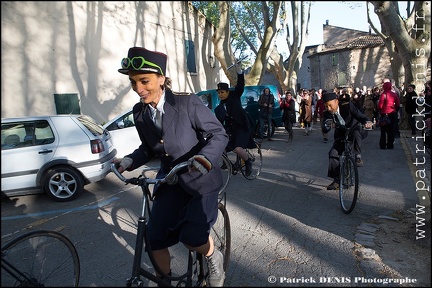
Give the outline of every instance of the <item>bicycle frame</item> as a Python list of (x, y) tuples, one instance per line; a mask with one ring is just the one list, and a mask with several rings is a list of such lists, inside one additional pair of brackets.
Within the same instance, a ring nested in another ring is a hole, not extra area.
[[(148, 185), (162, 183), (174, 184), (177, 180), (177, 175), (175, 175), (179, 170), (187, 166), (187, 162), (183, 162), (175, 166), (169, 174), (163, 179), (151, 179), (146, 176), (144, 172), (157, 170), (159, 168), (151, 167), (145, 168), (142, 173), (141, 177), (128, 179), (119, 173), (114, 164), (111, 164), (111, 169), (120, 179), (126, 183), (131, 183), (140, 186), (142, 191), (142, 208), (141, 213), (138, 219), (134, 257), (131, 278), (127, 279), (126, 286), (131, 287), (132, 285), (143, 286), (142, 276), (159, 285), (159, 286), (174, 287), (170, 282), (173, 281), (178, 281), (177, 287), (181, 283), (191, 288), (194, 274), (193, 266), (199, 264), (199, 271), (195, 271), (198, 278), (197, 283), (201, 283), (206, 277), (203, 265), (204, 261), (202, 255), (193, 251), (189, 250), (188, 257), (187, 272), (178, 276), (173, 276), (165, 274), (158, 265), (152, 253), (151, 247), (146, 235), (147, 224), (150, 211), (150, 202), (152, 199), (152, 194)], [(160, 277), (149, 271), (141, 267), (142, 254), (144, 247), (144, 242), (147, 247), (147, 254), (155, 271)]]
[(34, 230), (13, 239), (6, 243), (1, 249), (1, 255), (2, 285), (6, 286), (33, 287), (56, 287), (64, 285), (71, 285), (77, 287), (79, 282), (80, 272), (79, 256), (73, 243), (64, 235), (56, 231), (44, 230)]
[(1, 260), (1, 268), (3, 269), (10, 275), (18, 282), (20, 283), (20, 287), (22, 285), (24, 286), (29, 285), (32, 287), (38, 287), (39, 283), (33, 279), (28, 277), (13, 265), (2, 257)]

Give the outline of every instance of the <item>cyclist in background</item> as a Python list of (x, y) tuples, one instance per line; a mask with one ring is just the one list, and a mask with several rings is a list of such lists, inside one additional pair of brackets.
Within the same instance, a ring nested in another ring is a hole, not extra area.
[(335, 123), (334, 139), (335, 139), (329, 153), (328, 177), (333, 178), (333, 182), (327, 187), (327, 190), (335, 190), (339, 189), (339, 155), (341, 155), (345, 147), (344, 146), (343, 139), (347, 128), (355, 127), (350, 132), (349, 139), (353, 141), (353, 150), (356, 156), (356, 166), (362, 166), (363, 162), (361, 158), (361, 145), (362, 137), (359, 126), (354, 127), (358, 122), (362, 123), (366, 129), (371, 129), (373, 124), (351, 101), (339, 101), (339, 98), (337, 94), (333, 92), (327, 93), (323, 91), (323, 100), (326, 110), (324, 113), (324, 124), (322, 127), (324, 133), (329, 132), (332, 126), (332, 123)]
[(181, 242), (189, 249), (205, 255), (209, 268), (209, 284), (213, 287), (223, 286), (225, 275), (223, 268), (223, 254), (214, 247), (210, 231), (216, 221), (218, 213), (218, 193), (223, 184), (221, 172), (218, 162), (228, 142), (225, 130), (213, 114), (195, 94), (183, 93), (176, 93), (171, 90), (171, 79), (166, 76), (167, 55), (138, 47), (129, 48), (128, 56), (122, 60), (122, 67), (119, 72), (128, 76), (133, 90), (139, 95), (140, 101), (132, 107), (136, 128), (142, 143), (134, 152), (117, 161), (119, 173), (126, 170), (131, 171), (140, 167), (156, 157), (160, 159), (160, 168), (156, 177), (163, 178), (176, 164), (190, 160), (190, 170), (180, 174), (176, 185), (161, 184), (153, 189), (154, 199), (148, 225), (148, 234), (152, 251), (157, 263), (165, 274), (171, 275), (169, 247)]
[(245, 149), (254, 147), (254, 143), (252, 131), (253, 127), (251, 127), (246, 111), (243, 108), (240, 100), (243, 93), (245, 84), (243, 71), (241, 67), (241, 63), (236, 64), (238, 79), (237, 84), (234, 91), (229, 91), (229, 87), (227, 83), (217, 83), (217, 91), (220, 101), (218, 105), (214, 110), (216, 117), (223, 125), (229, 137), (229, 141), (226, 150), (227, 152), (232, 151), (241, 157), (245, 162), (246, 176), (250, 175), (252, 171), (252, 163)]

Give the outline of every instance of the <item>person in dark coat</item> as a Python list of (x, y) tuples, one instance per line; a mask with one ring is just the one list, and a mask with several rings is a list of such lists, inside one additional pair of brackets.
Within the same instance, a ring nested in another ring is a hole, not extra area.
[(294, 100), (292, 96), (292, 92), (290, 91), (286, 91), (284, 96), (281, 97), (280, 104), (280, 108), (283, 112), (282, 116), (282, 120), (284, 124), (285, 129), (289, 134), (289, 140), (292, 141), (293, 137), (293, 125), (296, 121), (295, 101)]
[(273, 95), (268, 87), (265, 87), (262, 93), (259, 98), (258, 102), (259, 108), (260, 106), (259, 113), (259, 137), (261, 138), (261, 142), (264, 134), (265, 122), (267, 122), (267, 137), (268, 141), (272, 141), (271, 135), (272, 129), (272, 124), (271, 126), (272, 121), (273, 105), (274, 107), (275, 96)]
[(217, 118), (223, 125), (229, 137), (229, 141), (225, 151), (233, 151), (245, 161), (246, 169), (246, 176), (250, 175), (252, 166), (252, 164), (245, 149), (254, 147), (253, 133), (252, 132), (253, 127), (251, 127), (246, 112), (243, 108), (241, 102), (241, 97), (244, 91), (244, 75), (241, 66), (241, 62), (236, 64), (238, 76), (237, 84), (234, 91), (230, 91), (227, 83), (217, 83), (217, 90), (220, 102), (214, 111)]
[(327, 187), (327, 190), (335, 190), (339, 189), (339, 170), (340, 168), (339, 157), (344, 149), (344, 144), (342, 140), (345, 134), (347, 128), (354, 127), (350, 132), (349, 138), (353, 141), (353, 151), (356, 155), (356, 166), (362, 166), (363, 162), (361, 158), (361, 145), (362, 137), (359, 125), (353, 127), (359, 122), (364, 125), (366, 129), (372, 129), (373, 123), (350, 101), (344, 101), (340, 102), (338, 95), (332, 92), (323, 94), (323, 100), (326, 110), (324, 113), (324, 119), (323, 132), (326, 133), (330, 131), (334, 123), (335, 128), (334, 135), (334, 141), (329, 153), (328, 177), (333, 178), (333, 182)]
[(417, 107), (416, 100), (418, 96), (415, 90), (416, 88), (414, 84), (409, 84), (407, 87), (407, 92), (405, 96), (406, 100), (405, 107), (405, 111), (408, 115), (408, 122), (411, 129), (411, 135), (416, 135), (416, 127), (415, 120), (416, 122), (415, 116)]
[[(117, 160), (118, 172), (131, 171), (147, 163), (155, 157), (160, 159), (160, 168), (156, 177), (162, 179), (177, 163), (189, 161), (190, 167), (178, 175), (178, 183), (174, 185), (162, 184), (153, 190), (154, 199), (147, 230), (151, 247), (157, 263), (165, 274), (170, 274), (170, 254), (168, 248), (180, 242), (189, 248), (206, 256), (210, 271), (209, 281), (212, 287), (222, 286), (225, 278), (222, 253), (214, 247), (210, 232), (211, 228), (216, 221), (218, 213), (218, 193), (223, 184), (222, 175), (218, 162), (228, 142), (228, 138), (224, 128), (215, 116), (195, 94), (183, 93), (176, 93), (171, 90), (171, 79), (166, 76), (167, 55), (140, 47), (129, 48), (128, 56), (122, 60), (122, 67), (119, 72), (128, 76), (133, 90), (139, 95), (140, 101), (132, 107), (136, 128), (142, 144), (129, 155)], [(156, 121), (160, 115), (160, 122)]]

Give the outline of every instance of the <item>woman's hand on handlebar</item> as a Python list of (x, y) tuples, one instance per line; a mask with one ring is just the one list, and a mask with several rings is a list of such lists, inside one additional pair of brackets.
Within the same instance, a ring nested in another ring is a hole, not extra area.
[(199, 154), (192, 157), (188, 160), (189, 171), (198, 171), (202, 173), (203, 174), (207, 174), (212, 169), (212, 165), (210, 161), (203, 155), (199, 155)]
[(132, 165), (133, 161), (132, 159), (128, 157), (125, 157), (121, 159), (114, 159), (113, 162), (114, 163), (116, 167), (120, 174), (121, 173), (122, 173), (128, 168)]

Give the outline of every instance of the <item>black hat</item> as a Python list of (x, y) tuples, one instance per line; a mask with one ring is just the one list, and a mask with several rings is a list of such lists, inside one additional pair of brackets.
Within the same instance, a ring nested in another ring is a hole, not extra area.
[(129, 49), (127, 58), (123, 58), (121, 62), (122, 68), (117, 71), (128, 76), (128, 71), (140, 71), (143, 73), (156, 73), (165, 76), (166, 69), (167, 55), (159, 52), (151, 51), (141, 47), (133, 47)]
[(322, 98), (323, 100), (323, 102), (327, 102), (331, 100), (338, 99), (338, 97), (336, 93), (332, 92), (327, 92), (329, 93), (325, 93)]
[(229, 91), (229, 87), (228, 83), (218, 83), (217, 86), (217, 90), (216, 88), (217, 92), (219, 90), (224, 90)]

